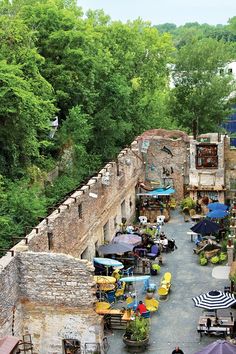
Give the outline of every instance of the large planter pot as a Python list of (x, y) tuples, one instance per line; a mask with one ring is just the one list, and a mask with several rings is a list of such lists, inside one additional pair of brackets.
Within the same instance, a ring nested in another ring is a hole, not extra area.
[(149, 337), (145, 338), (144, 340), (136, 341), (126, 338), (124, 334), (123, 336), (123, 342), (124, 342), (126, 346), (136, 348), (144, 348), (148, 345), (149, 339)]

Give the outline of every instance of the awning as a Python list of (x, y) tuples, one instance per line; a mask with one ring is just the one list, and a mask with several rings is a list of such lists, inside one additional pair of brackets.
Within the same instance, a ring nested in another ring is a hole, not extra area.
[(143, 193), (139, 193), (136, 195), (141, 196), (151, 196), (155, 197), (162, 196), (168, 196), (175, 193), (176, 192), (175, 189), (171, 188), (159, 188), (157, 189), (153, 189), (155, 190), (145, 192)]

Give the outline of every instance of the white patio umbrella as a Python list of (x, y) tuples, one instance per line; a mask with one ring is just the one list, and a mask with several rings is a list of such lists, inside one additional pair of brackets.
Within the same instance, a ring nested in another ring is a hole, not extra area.
[(205, 308), (203, 309), (211, 310), (215, 310), (216, 316), (217, 314), (217, 310), (220, 309), (224, 309), (229, 307), (235, 304), (236, 302), (234, 295), (220, 291), (216, 290), (211, 291), (192, 298), (196, 307)]

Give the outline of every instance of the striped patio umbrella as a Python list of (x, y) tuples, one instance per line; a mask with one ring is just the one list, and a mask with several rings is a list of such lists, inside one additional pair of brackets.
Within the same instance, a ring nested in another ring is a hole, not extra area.
[(220, 291), (216, 290), (211, 291), (192, 298), (196, 307), (205, 308), (203, 309), (212, 310), (225, 309), (235, 304), (236, 302), (234, 295)]

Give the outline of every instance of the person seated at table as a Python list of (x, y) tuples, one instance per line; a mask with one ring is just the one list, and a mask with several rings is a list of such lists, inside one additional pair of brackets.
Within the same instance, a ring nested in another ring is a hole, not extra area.
[(209, 331), (212, 324), (211, 318), (208, 317), (206, 323), (207, 330)]
[(139, 303), (137, 307), (136, 312), (140, 314), (141, 315), (143, 314), (141, 313), (147, 312), (147, 309), (145, 304), (141, 301), (139, 301)]
[(160, 244), (161, 251), (166, 251), (168, 247), (168, 240), (166, 236), (164, 235), (163, 234), (160, 238), (159, 246)]

